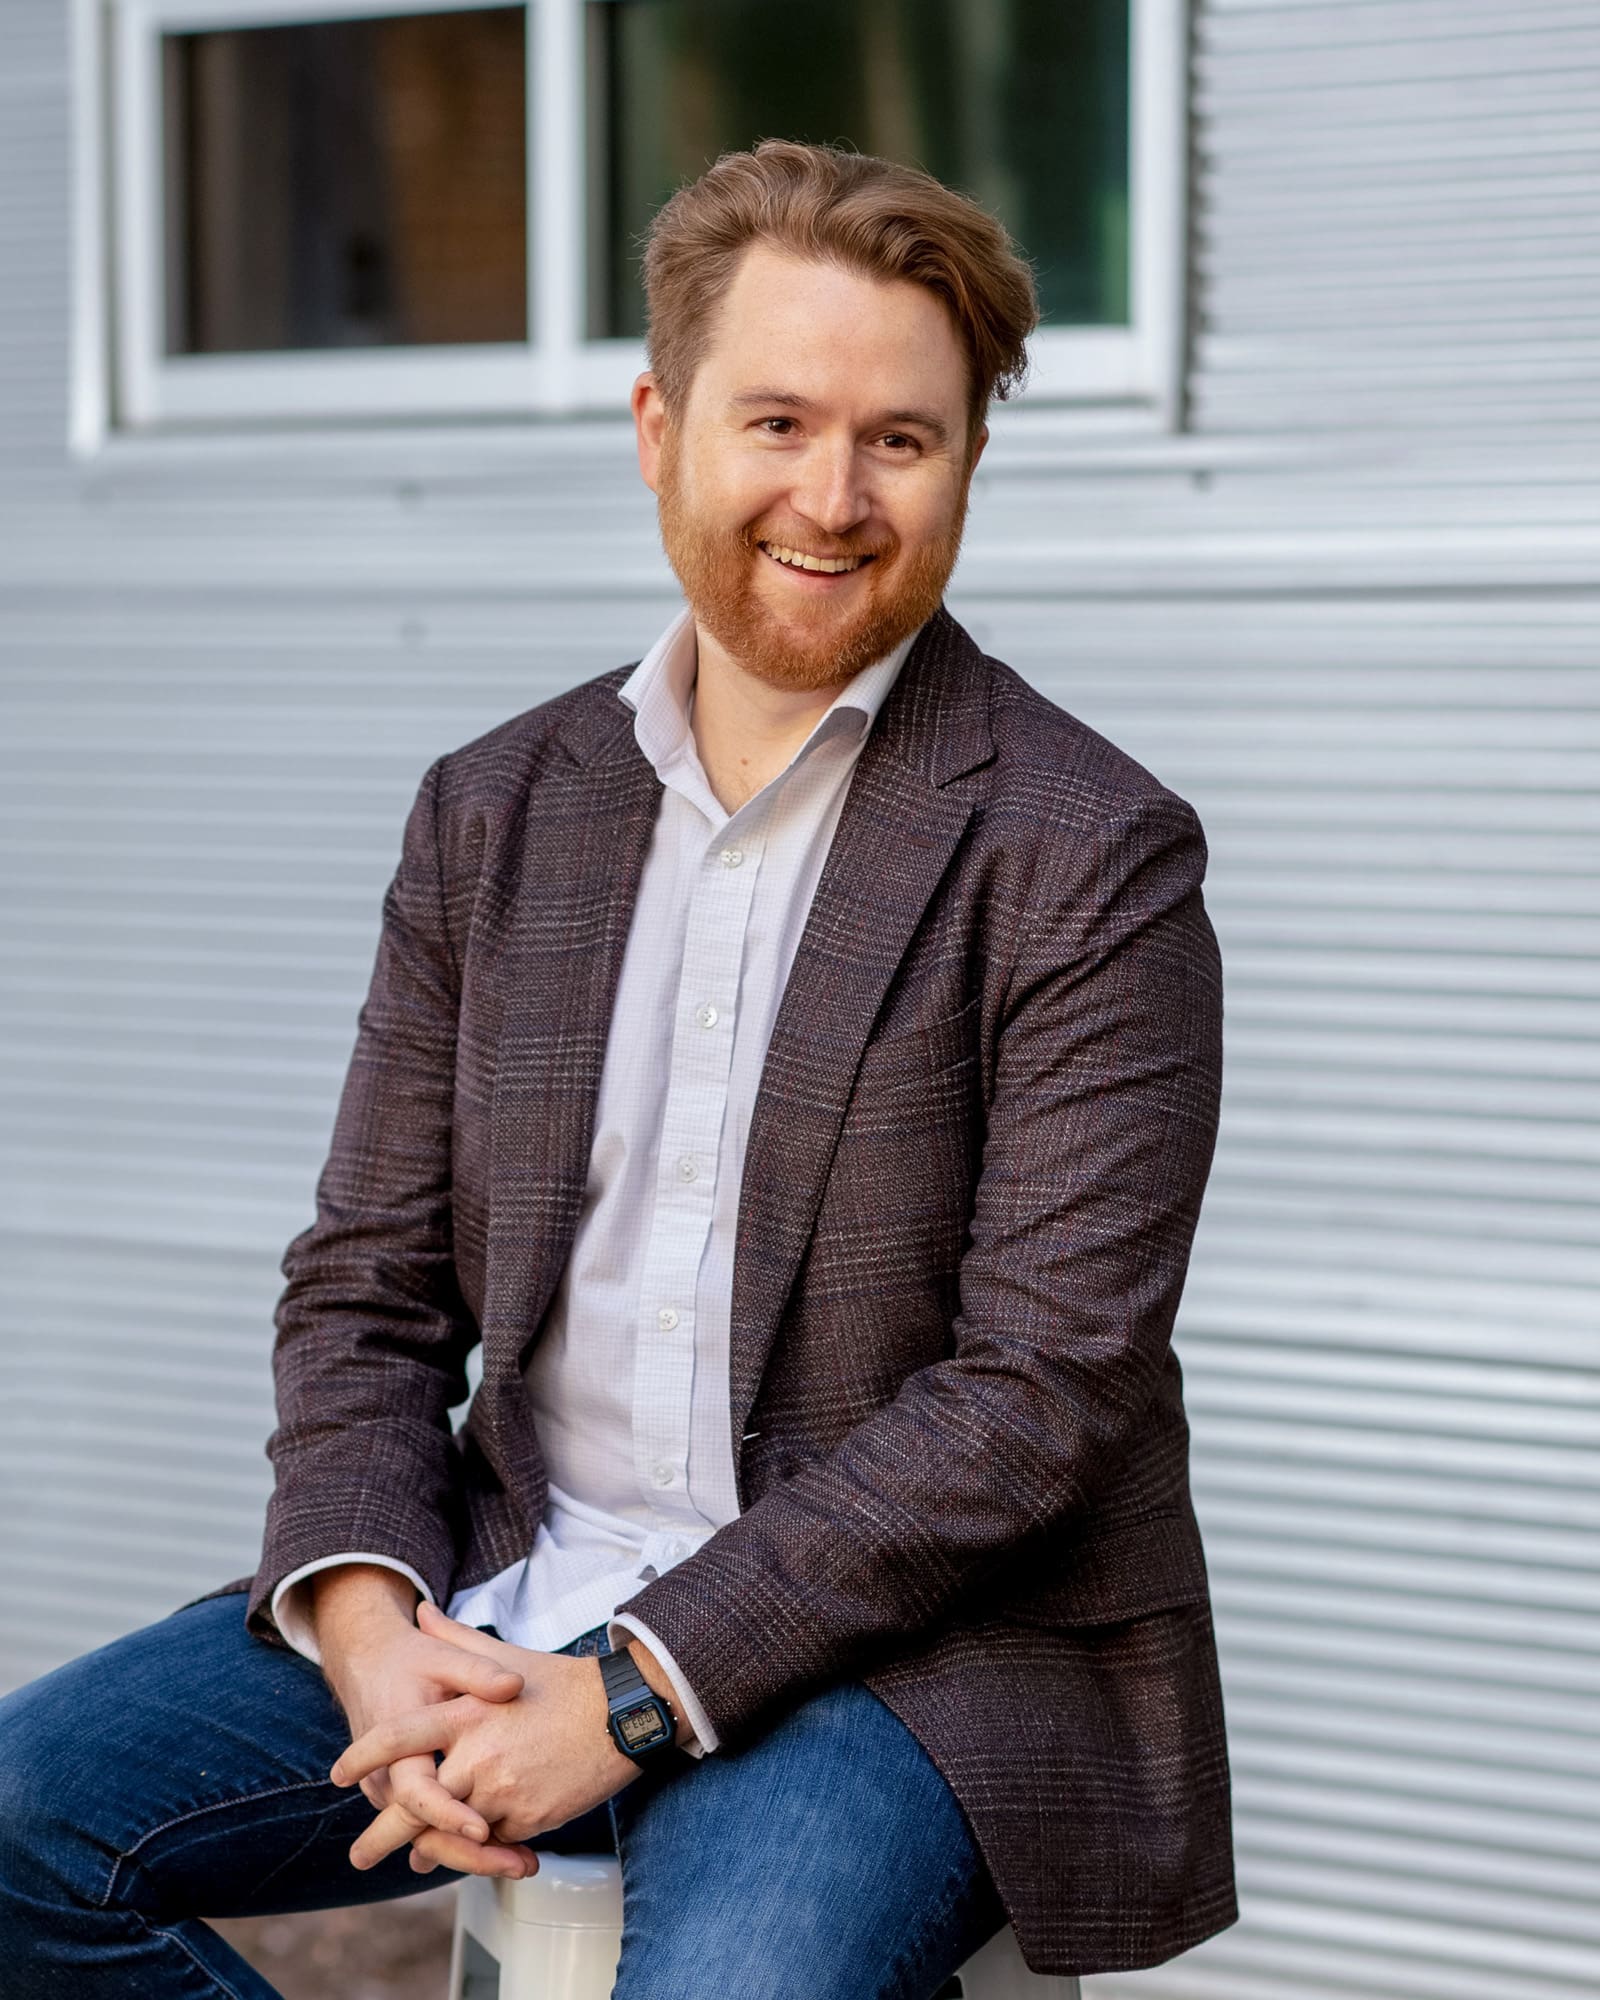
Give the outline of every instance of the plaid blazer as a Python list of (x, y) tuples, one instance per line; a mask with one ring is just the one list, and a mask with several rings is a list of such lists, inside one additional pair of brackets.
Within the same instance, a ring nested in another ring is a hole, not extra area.
[[(731, 1425), (742, 1513), (629, 1602), (667, 1644), (730, 1749), (833, 1680), (861, 1678), (921, 1741), (965, 1810), (1031, 1966), (1045, 1972), (1133, 1969), (1166, 1959), (1234, 1921), (1228, 1764), (1202, 1546), (1190, 1503), (1180, 1369), (1168, 1343), (1214, 1143), (1220, 1068), (1220, 963), (1200, 893), (1206, 846), (1191, 807), (976, 645), (943, 609), (921, 633), (862, 751), (772, 1033), (748, 1138), (732, 1294)], [(274, 1585), (313, 1558), (355, 1547), (410, 1562), (441, 1600), (524, 1556), (543, 1512), (546, 1481), (521, 1375), (574, 1239), (620, 962), (662, 787), (637, 745), (619, 667), (545, 703), (432, 765), (409, 818), (313, 1223), (286, 1251), (276, 1350), (275, 1488), (247, 1617), (265, 1638)], [(482, 1339), (482, 1380), (459, 1432), (446, 1414), (467, 1395), (466, 1356)]]

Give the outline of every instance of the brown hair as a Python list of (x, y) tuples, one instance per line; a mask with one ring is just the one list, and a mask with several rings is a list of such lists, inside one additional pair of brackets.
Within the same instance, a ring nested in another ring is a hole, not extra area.
[(750, 151), (723, 154), (702, 176), (673, 195), (653, 220), (644, 257), (650, 360), (669, 411), (680, 411), (710, 336), (712, 320), (747, 248), (758, 239), (802, 258), (837, 264), (876, 278), (919, 283), (940, 298), (951, 314), (969, 358), (969, 422), (975, 436), (991, 397), (1006, 398), (1026, 374), (1025, 340), (1039, 319), (1031, 270), (1001, 223), (977, 204), (918, 168), (830, 146), (766, 139)]

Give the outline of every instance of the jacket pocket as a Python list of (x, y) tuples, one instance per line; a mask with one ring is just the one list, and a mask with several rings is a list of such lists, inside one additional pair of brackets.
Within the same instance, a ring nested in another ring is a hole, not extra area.
[(1106, 1531), (1088, 1531), (1058, 1549), (1049, 1545), (1007, 1567), (1005, 1581), (983, 1600), (983, 1612), (1003, 1622), (1058, 1628), (1116, 1623), (1209, 1599), (1208, 1581), (1200, 1534), (1191, 1514), (1173, 1512)]

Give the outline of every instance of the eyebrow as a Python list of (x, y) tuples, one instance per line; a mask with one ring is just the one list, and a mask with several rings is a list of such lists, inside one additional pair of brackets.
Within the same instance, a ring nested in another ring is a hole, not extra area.
[[(812, 401), (793, 392), (757, 387), (740, 393), (731, 398), (732, 407), (741, 409), (765, 406), (808, 412), (817, 408)], [(875, 428), (896, 428), (917, 427), (929, 432), (938, 444), (947, 444), (949, 437), (948, 427), (941, 418), (930, 412), (913, 409), (885, 412), (875, 421)]]

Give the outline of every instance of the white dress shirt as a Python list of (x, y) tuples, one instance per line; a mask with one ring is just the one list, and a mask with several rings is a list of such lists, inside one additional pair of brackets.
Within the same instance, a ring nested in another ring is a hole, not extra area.
[[(617, 1604), (691, 1553), (739, 1512), (729, 1416), (729, 1342), (736, 1226), (748, 1128), (774, 1021), (859, 754), (914, 640), (850, 679), (780, 774), (730, 815), (721, 807), (702, 770), (691, 727), (698, 654), (692, 614), (676, 617), (618, 692), (635, 713), (635, 738), (664, 786), (629, 933), (601, 1078), (585, 1195), (573, 1246), (524, 1376), (549, 1485), (547, 1508), (528, 1556), (450, 1600), (448, 1614), (526, 1648), (553, 1651), (607, 1620), (613, 1645), (632, 1633), (656, 1653), (702, 1750), (717, 1747), (708, 1719), (662, 1643), (635, 1617), (612, 1618)], [(401, 1570), (426, 1597), (423, 1578), (395, 1560), (352, 1552), (310, 1563), (283, 1580), (273, 1596), (273, 1618), (298, 1651), (317, 1657), (301, 1583), (318, 1569), (358, 1559)]]

